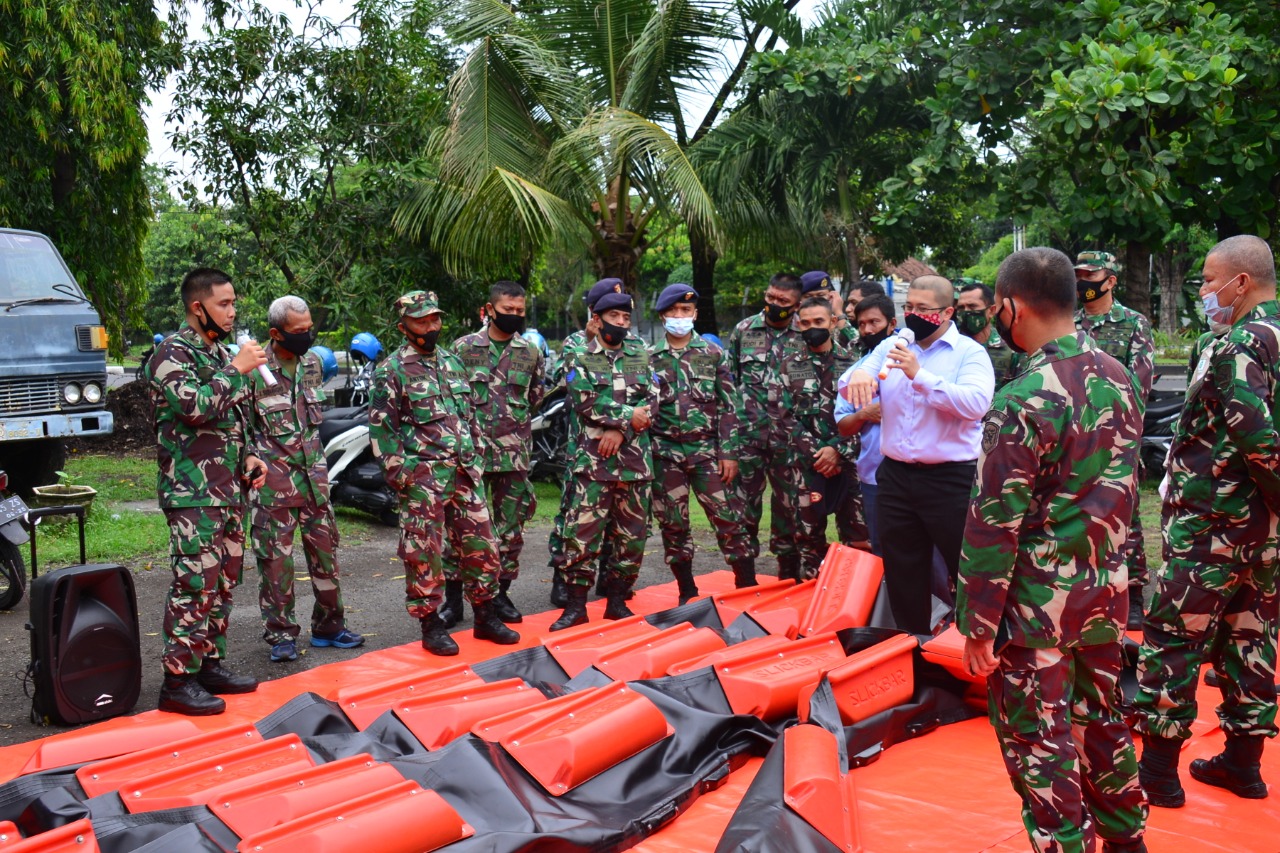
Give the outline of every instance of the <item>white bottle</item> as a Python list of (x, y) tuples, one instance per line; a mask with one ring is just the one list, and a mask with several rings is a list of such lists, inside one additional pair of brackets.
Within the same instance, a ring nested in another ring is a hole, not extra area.
[[(277, 385), (277, 380), (266, 364), (261, 364), (257, 369), (260, 375), (267, 385)], [(237, 333), (236, 342), (238, 345), (243, 347), (247, 342), (251, 342), (252, 338), (247, 330), (242, 329)]]
[[(910, 328), (902, 328), (895, 331), (893, 339), (893, 349), (905, 349), (915, 341), (915, 334)], [(886, 353), (886, 357), (879, 374), (879, 379), (883, 380), (887, 379), (890, 368), (888, 361), (888, 353)]]

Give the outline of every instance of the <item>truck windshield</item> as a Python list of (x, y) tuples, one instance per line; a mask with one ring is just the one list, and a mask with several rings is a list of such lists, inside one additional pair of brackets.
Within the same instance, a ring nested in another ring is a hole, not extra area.
[(64, 301), (69, 294), (53, 289), (56, 284), (77, 294), (81, 292), (65, 269), (52, 245), (42, 237), (30, 235), (0, 232), (0, 304), (49, 297)]

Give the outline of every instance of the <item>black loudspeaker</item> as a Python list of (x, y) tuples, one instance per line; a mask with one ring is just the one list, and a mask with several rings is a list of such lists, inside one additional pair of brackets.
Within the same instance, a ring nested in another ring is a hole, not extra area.
[(48, 572), (33, 581), (30, 588), (32, 668), (34, 684), (32, 720), (68, 725), (80, 724), (128, 713), (136, 705), (141, 689), (141, 660), (136, 593), (130, 571), (119, 565), (93, 564), (67, 567)]

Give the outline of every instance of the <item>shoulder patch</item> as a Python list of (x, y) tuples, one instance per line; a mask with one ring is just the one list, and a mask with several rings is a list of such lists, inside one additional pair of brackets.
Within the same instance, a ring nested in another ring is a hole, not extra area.
[(992, 451), (998, 442), (1000, 433), (1004, 425), (1009, 420), (1009, 414), (1005, 411), (992, 409), (984, 418), (982, 432), (982, 450), (984, 454)]

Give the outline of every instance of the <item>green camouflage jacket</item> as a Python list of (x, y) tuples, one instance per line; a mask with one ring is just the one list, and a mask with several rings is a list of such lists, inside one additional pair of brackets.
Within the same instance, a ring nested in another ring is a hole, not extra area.
[[(650, 431), (634, 432), (630, 422), (636, 407), (650, 404), (652, 415), (657, 413), (657, 391), (647, 348), (639, 338), (629, 336), (618, 349), (609, 350), (597, 339), (590, 342), (576, 359), (567, 376), (569, 402), (583, 427), (569, 466), (575, 474), (585, 474), (600, 481), (643, 481), (652, 479)], [(604, 431), (610, 429), (620, 430), (625, 437), (617, 453), (606, 459), (600, 456), (598, 446)]]
[(370, 406), (369, 425), (373, 451), (379, 460), (388, 483), (401, 493), (411, 485), (426, 487), (434, 491), (451, 489), (455, 470), (460, 466), (472, 468), (477, 481), (481, 476), (480, 439), (472, 416), (473, 406), (463, 362), (444, 347), (437, 347), (433, 357), (424, 356), (407, 342), (375, 370)]
[(719, 459), (736, 460), (737, 406), (738, 394), (722, 349), (695, 333), (683, 349), (672, 349), (664, 335), (653, 350), (653, 371), (658, 379), (658, 406), (651, 431), (660, 445), (693, 445), (688, 447), (668, 449), (686, 455), (701, 451), (712, 451)]
[(1237, 565), (1276, 559), (1277, 525), (1280, 512), (1280, 404), (1276, 394), (1280, 371), (1280, 304), (1272, 300), (1256, 307), (1221, 337), (1206, 336), (1200, 340), (1182, 414), (1176, 423), (1169, 460), (1169, 485), (1163, 505), (1164, 558), (1214, 565)]
[(756, 314), (742, 320), (730, 334), (726, 346), (729, 366), (740, 391), (738, 418), (738, 427), (744, 441), (750, 438), (766, 439), (770, 433), (769, 409), (770, 389), (775, 386), (770, 381), (778, 366), (785, 356), (805, 347), (798, 333), (790, 326), (784, 329), (774, 329), (766, 325), (762, 314)]
[(144, 370), (154, 408), (158, 450), (158, 494), (161, 508), (240, 505), (245, 503), (243, 480), (250, 380), (232, 366), (230, 352), (220, 344), (208, 344), (196, 330), (184, 325), (180, 331), (160, 342)]
[(536, 346), (517, 334), (505, 343), (493, 342), (485, 329), (456, 340), (454, 349), (464, 366), (475, 407), (475, 416), (480, 428), (482, 458), (485, 472), (528, 471), (531, 451), (531, 420), (544, 396), (544, 362), (542, 354)]
[(993, 327), (984, 345), (992, 364), (995, 378), (995, 386), (997, 390), (1008, 382), (1019, 370), (1020, 362), (1025, 360), (1016, 353), (1002, 340)]
[(1091, 317), (1081, 308), (1076, 311), (1075, 318), (1077, 328), (1089, 333), (1103, 350), (1124, 364), (1134, 377), (1140, 389), (1139, 400), (1140, 412), (1144, 412), (1154, 379), (1154, 339), (1149, 321), (1145, 316), (1114, 301), (1111, 310), (1105, 314)]
[(266, 463), (267, 479), (253, 496), (254, 503), (265, 506), (301, 506), (313, 499), (317, 505), (325, 505), (329, 496), (328, 473), (318, 430), (322, 417), (321, 406), (325, 398), (323, 387), (323, 370), (318, 356), (309, 352), (294, 363), (302, 375), (291, 377), (282, 367), (274, 344), (267, 348), (269, 367), (278, 382), (269, 386), (257, 371), (252, 372), (253, 404), (251, 408), (250, 430), (252, 452)]
[(1119, 641), (1127, 614), (1127, 573), (1123, 551), (1137, 490), (1138, 457), (1142, 426), (1133, 379), (1121, 363), (1099, 350), (1090, 336), (1078, 332), (1058, 338), (1028, 356), (1023, 371), (997, 393), (983, 424), (982, 448), (966, 525), (959, 567), (957, 622), (961, 634), (978, 639), (993, 639), (1003, 618), (1013, 644), (1035, 648), (1083, 646)]
[(807, 347), (788, 355), (778, 366), (776, 378), (778, 389), (776, 400), (770, 403), (770, 415), (777, 427), (777, 435), (786, 436), (793, 463), (811, 465), (814, 454), (823, 447), (834, 447), (848, 463), (856, 463), (856, 451), (852, 440), (839, 436), (834, 416), (837, 381), (858, 359), (848, 350), (834, 342), (831, 350), (825, 353), (814, 352)]

